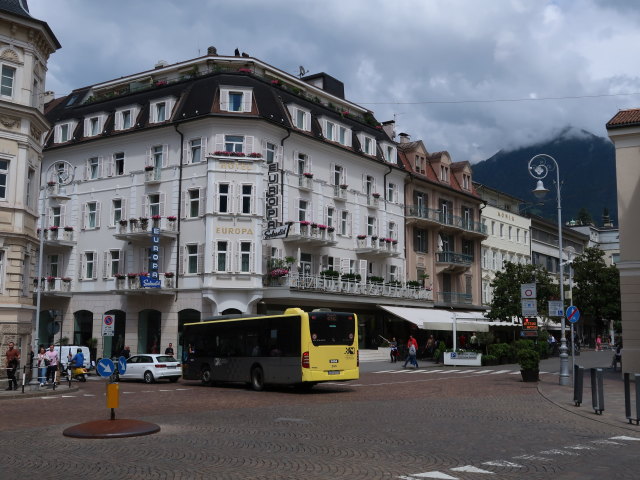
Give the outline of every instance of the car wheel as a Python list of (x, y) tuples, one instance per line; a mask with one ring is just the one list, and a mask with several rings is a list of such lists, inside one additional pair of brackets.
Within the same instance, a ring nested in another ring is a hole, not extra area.
[(172, 383), (176, 383), (178, 381), (179, 377), (170, 377), (169, 380)]
[(154, 383), (155, 380), (153, 375), (152, 372), (148, 371), (147, 370), (144, 374), (144, 382), (148, 384)]
[(201, 381), (203, 385), (207, 386), (211, 386), (212, 384), (212, 379), (211, 372), (209, 368), (210, 367), (204, 367), (201, 373)]
[(251, 371), (251, 388), (255, 391), (262, 391), (264, 388), (264, 374), (263, 369), (259, 366), (255, 366)]

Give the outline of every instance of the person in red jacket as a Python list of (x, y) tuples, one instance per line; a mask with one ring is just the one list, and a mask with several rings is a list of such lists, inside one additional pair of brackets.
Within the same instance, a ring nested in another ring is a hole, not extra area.
[(418, 368), (418, 365), (416, 357), (418, 349), (418, 344), (414, 337), (410, 336), (407, 343), (408, 354), (404, 363), (403, 368), (406, 368), (407, 363), (409, 362), (417, 368)]

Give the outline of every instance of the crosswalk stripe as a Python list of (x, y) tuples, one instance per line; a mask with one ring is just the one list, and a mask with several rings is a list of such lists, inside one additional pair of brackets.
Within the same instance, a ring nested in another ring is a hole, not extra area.
[(451, 468), (452, 471), (461, 472), (479, 473), (486, 474), (494, 474), (494, 472), (489, 471), (475, 467), (471, 465), (467, 465), (467, 466)]
[(441, 372), (444, 370), (438, 369), (431, 369), (429, 370), (423, 370), (422, 373), (436, 373)]
[(480, 371), (476, 371), (473, 373), (479, 374), (492, 372), (494, 370), (478, 370)]
[(449, 373), (453, 373), (461, 371), (457, 369), (454, 369), (450, 370), (444, 370), (438, 373), (446, 374)]
[(511, 370), (501, 370), (491, 373), (491, 375), (502, 374), (509, 372), (511, 372)]

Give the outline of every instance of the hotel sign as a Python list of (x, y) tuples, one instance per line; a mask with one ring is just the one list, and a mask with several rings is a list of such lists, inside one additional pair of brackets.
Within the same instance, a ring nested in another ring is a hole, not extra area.
[[(267, 164), (268, 171), (267, 180), (266, 204), (265, 207), (267, 228), (264, 235), (264, 239), (281, 238), (285, 237), (288, 233), (288, 226), (281, 225), (280, 217), (281, 215), (282, 191), (281, 186), (282, 173), (279, 167), (279, 162), (274, 160), (272, 163)], [(286, 226), (286, 230), (281, 229)]]
[(160, 229), (154, 226), (151, 230), (151, 244), (149, 260), (149, 276), (140, 276), (139, 279), (141, 288), (160, 288), (161, 284), (158, 271), (159, 269), (159, 257)]

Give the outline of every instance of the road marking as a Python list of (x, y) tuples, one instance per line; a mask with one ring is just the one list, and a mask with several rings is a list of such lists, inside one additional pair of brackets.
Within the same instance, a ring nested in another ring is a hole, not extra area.
[(453, 468), (450, 469), (453, 471), (465, 472), (476, 473), (490, 474), (494, 474), (494, 472), (489, 471), (485, 470), (469, 465), (466, 466)]
[(61, 395), (61, 398), (74, 398), (77, 396), (75, 395)]
[(95, 397), (95, 395), (93, 394), (85, 394), (82, 396), (87, 397)]
[(492, 375), (502, 374), (506, 373), (511, 372), (511, 370), (501, 370), (494, 372), (489, 375)]
[(453, 369), (451, 370), (444, 370), (438, 373), (445, 374), (459, 372), (461, 371), (458, 369)]
[(439, 369), (435, 369), (431, 370), (424, 370), (420, 372), (422, 373), (434, 373), (443, 372), (443, 370)]
[(516, 375), (520, 374), (520, 371), (513, 371), (515, 372), (511, 372), (510, 375)]
[(609, 440), (595, 440), (597, 441), (593, 441), (592, 443), (608, 445), (621, 445), (620, 443)]
[(497, 461), (490, 461), (481, 463), (484, 465), (495, 466), (503, 467), (520, 468), (524, 468), (523, 466), (518, 464), (507, 461), (499, 460)]
[(472, 373), (479, 374), (488, 373), (494, 371), (492, 370), (477, 370), (479, 371), (475, 371)]
[(478, 370), (461, 370), (457, 373), (474, 373)]
[(176, 391), (187, 391), (192, 389), (186, 388), (176, 388)]
[(567, 450), (555, 449), (550, 449), (552, 450), (548, 450), (539, 452), (540, 454), (547, 455), (566, 455), (575, 456), (579, 455), (578, 453), (566, 451)]
[(409, 478), (413, 477), (422, 478), (429, 478), (449, 480), (458, 480), (458, 477), (453, 477), (445, 473), (437, 471), (431, 471), (433, 472), (428, 472), (416, 474), (411, 474)]
[(124, 391), (121, 393), (126, 394), (132, 394), (137, 392), (128, 391)]
[(550, 460), (549, 458), (543, 457), (539, 457), (534, 455), (524, 454), (526, 455), (522, 455), (514, 457), (512, 457), (516, 459), (529, 460), (539, 460), (545, 462), (549, 462)]
[(168, 389), (159, 389), (159, 391), (164, 392), (171, 392), (175, 390), (170, 389), (172, 390)]
[(377, 371), (372, 373), (393, 373), (398, 371), (396, 370), (384, 370), (382, 371)]
[(618, 436), (614, 437), (611, 437), (610, 440), (621, 440), (636, 441), (640, 441), (640, 438), (624, 436)]
[(584, 445), (576, 445), (574, 446), (568, 446), (563, 448), (565, 448), (575, 450), (592, 450), (595, 448), (590, 446)]

